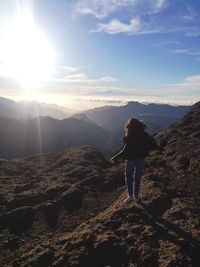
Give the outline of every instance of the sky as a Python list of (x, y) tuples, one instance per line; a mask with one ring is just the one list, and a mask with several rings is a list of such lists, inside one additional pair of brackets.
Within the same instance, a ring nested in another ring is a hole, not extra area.
[(41, 102), (52, 103), (72, 108), (77, 110), (106, 105), (120, 105), (129, 101), (180, 104), (192, 104), (200, 100), (200, 1), (193, 0), (60, 0), (0, 0), (0, 96), (18, 100), (37, 100)]

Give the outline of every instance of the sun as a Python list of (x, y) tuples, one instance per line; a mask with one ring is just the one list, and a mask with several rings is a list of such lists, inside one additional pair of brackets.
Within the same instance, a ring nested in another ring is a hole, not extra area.
[(24, 86), (32, 87), (36, 85), (50, 76), (53, 70), (53, 61), (54, 53), (52, 48), (49, 42), (37, 27), (34, 22), (32, 14), (30, 12), (26, 11), (17, 16), (10, 22), (7, 21), (1, 31), (0, 42), (0, 73), (5, 77), (13, 78), (18, 81)]

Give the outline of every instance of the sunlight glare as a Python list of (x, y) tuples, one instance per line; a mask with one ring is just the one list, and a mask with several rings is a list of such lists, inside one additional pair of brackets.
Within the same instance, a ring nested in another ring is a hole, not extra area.
[(37, 85), (41, 81), (47, 79), (53, 71), (53, 51), (50, 45), (43, 35), (39, 30), (34, 23), (33, 17), (31, 13), (27, 11), (19, 15), (13, 20), (9, 23), (7, 22), (4, 29), (1, 33), (0, 52), (1, 70), (0, 71), (4, 76), (18, 80), (23, 86), (29, 86), (29, 87)]

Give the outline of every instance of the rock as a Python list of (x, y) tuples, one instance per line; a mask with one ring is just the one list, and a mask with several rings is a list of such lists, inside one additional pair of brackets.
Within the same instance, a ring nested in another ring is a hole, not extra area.
[(76, 209), (81, 207), (82, 203), (82, 199), (83, 197), (81, 193), (78, 189), (74, 188), (76, 189), (71, 189), (66, 192), (64, 192), (61, 196), (59, 200), (59, 203), (65, 207), (66, 209), (71, 210)]
[(168, 209), (170, 209), (172, 205), (172, 201), (169, 195), (167, 194), (161, 194), (163, 195), (159, 195), (152, 199), (151, 201), (147, 206), (147, 208), (152, 215), (160, 216), (165, 213)]
[(49, 267), (52, 262), (53, 262), (54, 258), (54, 251), (51, 249), (45, 249), (45, 250), (37, 254), (36, 258), (34, 259), (29, 263), (28, 262), (26, 266), (41, 267)]
[(7, 208), (12, 209), (19, 208), (17, 207), (24, 206), (33, 206), (42, 202), (46, 200), (46, 198), (47, 198), (45, 193), (41, 193), (37, 194), (25, 193), (27, 194), (17, 195), (16, 195), (14, 199), (13, 199), (7, 203)]
[(6, 242), (3, 243), (2, 246), (3, 249), (8, 249), (12, 251), (13, 250), (18, 249), (20, 242), (21, 244), (21, 239), (18, 237), (13, 235), (9, 237), (6, 241)]
[(5, 221), (6, 226), (8, 226), (10, 233), (22, 233), (29, 230), (32, 226), (34, 218), (34, 211), (32, 207), (27, 206), (25, 207), (18, 208), (6, 214), (6, 223)]
[(51, 188), (50, 188), (46, 191), (48, 199), (53, 199), (61, 194), (65, 191), (67, 190), (67, 186), (63, 186), (64, 185), (60, 186), (55, 186)]
[[(115, 241), (117, 240), (115, 236), (111, 236), (106, 239), (102, 240), (103, 241), (99, 240), (96, 244), (92, 253), (94, 260), (96, 259), (96, 266), (104, 266), (106, 265), (117, 266), (115, 267), (123, 265), (121, 264), (126, 264), (127, 260), (127, 256), (126, 252), (125, 247), (117, 242)], [(104, 255), (103, 257), (101, 256)]]
[(54, 203), (50, 202), (48, 203), (47, 203), (40, 205), (39, 210), (41, 210), (44, 214), (46, 216), (47, 224), (51, 227), (55, 227), (57, 225), (58, 217), (58, 212), (57, 203)]

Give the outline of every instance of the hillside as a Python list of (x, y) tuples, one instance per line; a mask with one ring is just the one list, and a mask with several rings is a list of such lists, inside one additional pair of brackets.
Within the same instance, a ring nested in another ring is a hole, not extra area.
[[(0, 258), (1, 266), (47, 266), (53, 259), (52, 251), (48, 247), (60, 238), (62, 238), (63, 234), (72, 232), (76, 227), (90, 218), (95, 216), (102, 210), (109, 206), (111, 202), (117, 198), (120, 191), (120, 187), (123, 183), (120, 176), (115, 167), (109, 166), (109, 164), (99, 152), (89, 147), (83, 147), (70, 149), (65, 152), (41, 157), (33, 157), (22, 160), (0, 160), (0, 182), (1, 186), (0, 195), (1, 202), (0, 213), (0, 227), (1, 231), (0, 252)], [(33, 252), (37, 246), (39, 248), (38, 252)], [(42, 255), (38, 262), (37, 258), (42, 253)], [(45, 243), (46, 245), (45, 251), (42, 250)]]
[(164, 158), (172, 168), (176, 171), (177, 175), (176, 183), (178, 179), (181, 186), (191, 194), (198, 203), (200, 207), (200, 179), (199, 181), (200, 173), (200, 142), (199, 144), (200, 136), (200, 102), (197, 102), (192, 108), (189, 113), (185, 116), (177, 124), (173, 125), (168, 128), (161, 131), (157, 136), (157, 141), (161, 146), (165, 148), (164, 153)]
[[(185, 184), (195, 187), (196, 193), (200, 193), (197, 183), (200, 159), (198, 138), (199, 131), (200, 107), (198, 102), (180, 122), (161, 132), (156, 137), (159, 144), (163, 146), (163, 153), (153, 151), (147, 159), (147, 164), (141, 187), (142, 203), (131, 203), (127, 206), (122, 202), (126, 196), (123, 177), (124, 167), (122, 162), (116, 165), (111, 164), (95, 149), (88, 146), (72, 148), (61, 153), (29, 158), (0, 161), (0, 180), (1, 186), (0, 197), (1, 201), (0, 218), (1, 239), (0, 244), (0, 257), (2, 266), (61, 267), (71, 266), (88, 267), (92, 266), (103, 267), (107, 266), (118, 267), (178, 267), (200, 267), (200, 206), (197, 200)], [(196, 153), (188, 168), (177, 160), (185, 152)], [(191, 180), (187, 180), (189, 171), (191, 175)], [(176, 139), (177, 145), (173, 145)], [(192, 142), (195, 146), (191, 148)], [(169, 154), (171, 148), (173, 153)]]
[(66, 148), (74, 146), (85, 145), (92, 145), (101, 148), (104, 146), (109, 139), (109, 134), (105, 131), (96, 125), (86, 121), (73, 118), (70, 118), (62, 120), (58, 120), (48, 117), (40, 117), (35, 119), (25, 120), (18, 120), (6, 118), (0, 118), (0, 157), (9, 158), (19, 157), (57, 152), (62, 151)]

